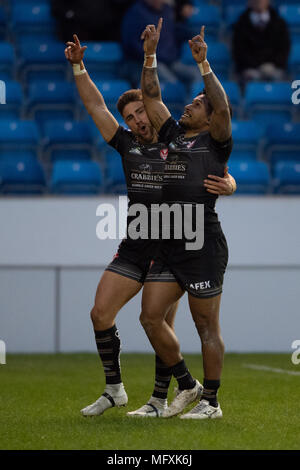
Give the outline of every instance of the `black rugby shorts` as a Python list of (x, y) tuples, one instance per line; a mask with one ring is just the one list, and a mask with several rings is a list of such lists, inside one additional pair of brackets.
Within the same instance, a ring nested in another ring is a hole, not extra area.
[(120, 244), (117, 252), (113, 258), (112, 262), (107, 266), (105, 270), (110, 271), (137, 281), (143, 284), (150, 266), (150, 265), (158, 249), (158, 241), (146, 240), (137, 239), (139, 240), (124, 239)]
[(226, 239), (222, 231), (220, 234), (206, 237), (202, 249), (198, 250), (186, 250), (185, 242), (176, 240), (166, 240), (161, 242), (160, 248), (151, 265), (148, 273), (145, 282), (177, 282), (183, 289), (193, 296), (199, 298), (207, 298), (219, 295), (222, 291), (223, 279), (228, 261), (228, 249)]

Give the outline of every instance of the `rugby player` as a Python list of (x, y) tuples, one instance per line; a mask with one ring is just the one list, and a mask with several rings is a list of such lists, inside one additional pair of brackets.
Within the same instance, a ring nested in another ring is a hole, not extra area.
[[(228, 250), (226, 240), (214, 209), (217, 195), (206, 192), (204, 182), (207, 172), (222, 176), (232, 148), (231, 123), (231, 107), (227, 96), (221, 84), (213, 72), (207, 59), (207, 45), (204, 40), (204, 25), (201, 29), (201, 33), (188, 42), (203, 79), (205, 90), (193, 99), (192, 103), (187, 105), (178, 124), (171, 116), (169, 111), (162, 101), (156, 65), (156, 51), (162, 25), (162, 18), (156, 27), (149, 24), (143, 32), (145, 58), (142, 76), (142, 88), (144, 104), (149, 118), (159, 135), (159, 141), (165, 142), (168, 147), (162, 201), (170, 206), (174, 203), (190, 204), (194, 207), (198, 204), (204, 205), (204, 243), (202, 249), (195, 250), (187, 249), (185, 239), (162, 240), (159, 251), (156, 255), (145, 280), (140, 320), (156, 353), (170, 369), (175, 377), (188, 372), (181, 354), (178, 341), (166, 322), (166, 315), (171, 305), (178, 301), (185, 291), (187, 291), (190, 310), (201, 341), (204, 378), (202, 395), (198, 404), (189, 412), (180, 416), (184, 419), (193, 419), (222, 418), (222, 411), (218, 401), (217, 394), (220, 384), (224, 353), (224, 344), (220, 332), (219, 315), (223, 278), (228, 259)], [(176, 396), (168, 408), (162, 414), (163, 418), (180, 414), (188, 404), (195, 400), (195, 379), (187, 386), (179, 386)]]
[[(84, 53), (86, 46), (81, 47), (78, 37), (73, 35), (74, 42), (68, 42), (65, 51), (66, 58), (72, 65), (77, 88), (84, 105), (106, 142), (117, 150), (121, 155), (127, 184), (129, 204), (142, 203), (149, 208), (151, 203), (160, 202), (164, 167), (165, 163), (160, 153), (166, 149), (166, 145), (158, 142), (157, 132), (150, 123), (143, 104), (141, 90), (129, 90), (119, 97), (117, 108), (131, 131), (123, 129), (107, 108), (103, 97), (89, 76), (83, 62)], [(156, 247), (157, 241), (139, 239), (133, 240), (128, 237), (121, 242), (117, 253), (103, 274), (97, 288), (94, 306), (91, 312), (91, 318), (95, 334), (96, 344), (104, 370), (106, 382), (104, 393), (92, 404), (82, 409), (81, 413), (85, 416), (101, 415), (105, 410), (114, 406), (123, 406), (127, 404), (128, 399), (121, 376), (120, 361), (120, 351), (121, 347), (119, 335), (115, 322), (116, 315), (123, 306), (140, 291)], [(167, 406), (167, 394), (171, 376), (170, 368), (156, 356), (155, 381), (154, 390), (147, 406), (148, 415), (158, 416)], [(228, 195), (235, 191), (235, 181), (226, 171), (224, 178), (213, 177), (207, 180), (207, 191)], [(173, 332), (177, 301), (170, 308), (165, 318)]]

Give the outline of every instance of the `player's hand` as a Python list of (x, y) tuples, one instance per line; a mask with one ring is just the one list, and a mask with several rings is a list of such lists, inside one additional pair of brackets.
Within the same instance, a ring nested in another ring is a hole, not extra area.
[(80, 64), (80, 63), (83, 59), (84, 53), (88, 46), (83, 46), (82, 48), (79, 40), (76, 34), (73, 35), (74, 42), (68, 42), (66, 43), (67, 47), (65, 50), (65, 55), (67, 60), (72, 64)]
[(159, 41), (161, 29), (162, 29), (163, 18), (160, 18), (156, 28), (155, 25), (147, 25), (141, 36), (141, 39), (144, 40), (144, 53), (147, 55), (151, 55), (156, 53), (156, 49)]
[(218, 195), (226, 195), (228, 196), (233, 194), (235, 190), (235, 186), (233, 183), (233, 179), (231, 176), (228, 172), (228, 167), (226, 167), (224, 173), (224, 177), (220, 177), (215, 175), (208, 175), (208, 179), (204, 179), (204, 185), (208, 192)]
[(194, 58), (197, 63), (200, 63), (206, 60), (207, 54), (207, 45), (205, 41), (204, 40), (204, 34), (205, 26), (203, 26), (202, 25), (200, 34), (195, 36), (190, 40), (188, 42)]

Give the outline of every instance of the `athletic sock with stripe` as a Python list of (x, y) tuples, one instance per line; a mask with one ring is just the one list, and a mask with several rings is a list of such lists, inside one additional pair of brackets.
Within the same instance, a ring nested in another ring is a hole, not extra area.
[(169, 385), (172, 377), (172, 368), (168, 366), (160, 359), (157, 354), (155, 357), (155, 383), (154, 390), (152, 394), (152, 398), (153, 397), (161, 399), (166, 399), (167, 397)]
[(119, 384), (123, 381), (121, 379), (120, 358), (121, 344), (118, 331), (116, 325), (111, 328), (103, 331), (95, 330), (95, 337), (97, 348), (104, 370), (107, 385), (114, 384)]

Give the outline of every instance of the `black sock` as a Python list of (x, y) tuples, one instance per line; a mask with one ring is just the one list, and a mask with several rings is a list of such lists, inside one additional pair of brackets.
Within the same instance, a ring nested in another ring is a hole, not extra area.
[(106, 380), (106, 384), (117, 384), (122, 382), (121, 378), (120, 363), (120, 355), (121, 345), (119, 337), (119, 333), (115, 325), (113, 327), (107, 330), (101, 331), (95, 331), (95, 336), (97, 348), (99, 355), (103, 365)]
[(172, 368), (172, 372), (178, 383), (178, 386), (180, 390), (189, 389), (193, 388), (195, 386), (196, 382), (191, 375), (185, 364), (184, 360), (182, 360), (174, 366)]
[(205, 400), (209, 401), (210, 405), (216, 407), (218, 406), (217, 395), (218, 390), (220, 386), (220, 380), (208, 380), (204, 378), (203, 385), (204, 389), (202, 393), (201, 399), (205, 399)]
[(152, 396), (158, 398), (163, 399), (167, 399), (168, 390), (172, 375), (172, 368), (167, 366), (156, 354), (155, 359), (155, 383), (154, 390)]

